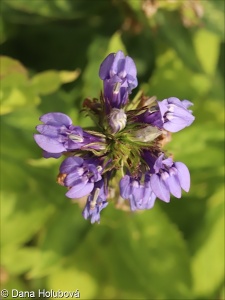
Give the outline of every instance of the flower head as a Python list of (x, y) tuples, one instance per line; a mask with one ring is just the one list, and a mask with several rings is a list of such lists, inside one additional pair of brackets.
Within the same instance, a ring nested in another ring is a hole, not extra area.
[(119, 183), (120, 193), (117, 204), (129, 202), (130, 211), (153, 209), (157, 197), (165, 202), (170, 202), (170, 194), (180, 199), (182, 190), (188, 192), (190, 187), (190, 174), (186, 165), (181, 162), (175, 162), (163, 149), (164, 144), (170, 141), (171, 132), (176, 132), (190, 125), (194, 120), (192, 113), (188, 108), (193, 104), (187, 100), (180, 101), (178, 98), (172, 97), (157, 102), (156, 97), (148, 97), (139, 92), (132, 102), (128, 103), (130, 93), (137, 85), (137, 73), (135, 63), (129, 56), (125, 56), (122, 50), (107, 56), (100, 66), (99, 75), (103, 82), (103, 91), (98, 99), (85, 98), (83, 105), (83, 111), (93, 119), (95, 126), (94, 130), (85, 130), (78, 126), (74, 126), (69, 116), (59, 112), (52, 112), (44, 115), (39, 119), (44, 123), (35, 127), (39, 133), (34, 135), (35, 142), (44, 150), (44, 158), (52, 157), (57, 158), (65, 154), (67, 158), (61, 163), (57, 182), (67, 188), (66, 197), (78, 199), (86, 196), (87, 201), (82, 213), (83, 217), (93, 223), (100, 223), (100, 212), (108, 205), (108, 201), (112, 198), (116, 201), (115, 196), (119, 194), (114, 189), (115, 183)]
[(166, 202), (170, 202), (170, 193), (177, 198), (181, 198), (181, 188), (187, 192), (188, 192), (190, 187), (190, 174), (188, 169), (184, 163), (180, 162), (173, 162), (172, 158), (164, 158), (164, 154), (161, 154), (156, 160), (153, 167), (154, 169), (154, 174), (152, 174), (150, 178), (150, 182), (152, 190), (158, 198)]
[(65, 159), (62, 163), (60, 167), (59, 183), (69, 188), (69, 190), (66, 194), (67, 197), (72, 198), (79, 198), (87, 195), (92, 192), (94, 187), (94, 183), (99, 181), (103, 177), (101, 176), (102, 168), (100, 165), (100, 161), (97, 159), (87, 158), (89, 159), (84, 159), (80, 157), (72, 156), (74, 157), (69, 157)]
[(99, 74), (100, 78), (103, 80), (104, 88), (104, 97), (106, 98), (107, 102), (111, 107), (116, 108), (120, 108), (126, 104), (128, 100), (128, 96), (131, 92), (133, 88), (137, 87), (137, 77), (136, 79), (137, 72), (136, 67), (133, 60), (128, 56), (125, 57), (124, 53), (122, 51), (118, 51), (116, 54), (112, 53), (108, 55), (102, 63), (100, 67)]
[(156, 196), (153, 192), (150, 185), (150, 178), (149, 174), (145, 174), (145, 178), (144, 183), (140, 183), (140, 178), (134, 178), (129, 175), (125, 175), (120, 181), (120, 195), (125, 199), (129, 199), (130, 203), (130, 207), (132, 211), (139, 210), (148, 209), (152, 208), (155, 202)]
[(171, 97), (160, 102), (159, 100), (158, 103), (159, 108), (162, 118), (163, 124), (163, 128), (168, 131), (172, 132), (176, 132), (181, 130), (186, 127), (191, 125), (195, 118), (192, 114), (192, 110), (188, 110), (188, 107), (193, 105), (190, 101), (186, 100), (181, 101), (177, 98), (175, 97)]
[(40, 119), (44, 124), (36, 126), (37, 131), (41, 134), (35, 134), (34, 138), (37, 144), (45, 151), (44, 154), (45, 157), (53, 157), (57, 158), (61, 156), (63, 152), (75, 150), (80, 149), (88, 149), (101, 150), (104, 146), (105, 139), (102, 137), (97, 136), (84, 131), (81, 127), (72, 125), (72, 121), (66, 114), (55, 112), (57, 113), (48, 113), (42, 116)]
[(86, 219), (90, 219), (91, 223), (100, 222), (100, 213), (108, 204), (107, 199), (106, 201), (107, 195), (107, 188), (104, 184), (102, 179), (101, 181), (98, 181), (95, 185), (95, 187), (91, 193), (88, 197), (86, 205), (82, 213), (83, 217)]

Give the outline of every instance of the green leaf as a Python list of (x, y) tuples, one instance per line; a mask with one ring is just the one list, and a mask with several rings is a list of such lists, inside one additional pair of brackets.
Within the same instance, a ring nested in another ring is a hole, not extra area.
[[(39, 230), (54, 209), (52, 205), (47, 201), (49, 194), (47, 183), (49, 179), (48, 178), (43, 170), (35, 169), (27, 164), (26, 160), (33, 155), (34, 151), (33, 144), (31, 142), (33, 138), (31, 132), (29, 131), (20, 130), (4, 123), (4, 116), (1, 125), (2, 126), (1, 137), (5, 142), (2, 146), (1, 161), (1, 166), (4, 170), (4, 175), (1, 179), (1, 188), (2, 192), (1, 199), (1, 226), (2, 230), (1, 239), (1, 244), (3, 248), (9, 245), (19, 245), (30, 240)], [(40, 189), (41, 182), (45, 184), (45, 189)], [(36, 181), (38, 177), (40, 181)]]
[(10, 292), (8, 297), (11, 297), (11, 292), (13, 289), (17, 289), (19, 291), (23, 291), (28, 290), (28, 286), (25, 284), (23, 279), (17, 276), (12, 276), (4, 271), (4, 269), (2, 269), (1, 272), (1, 278), (2, 280), (1, 289), (6, 289)]
[(79, 242), (85, 232), (89, 226), (89, 223), (85, 222), (81, 214), (82, 210), (77, 205), (72, 203), (66, 198), (66, 202), (62, 195), (61, 197), (64, 201), (63, 208), (55, 212), (51, 219), (46, 226), (44, 231), (42, 237), (41, 241), (39, 245), (41, 251), (38, 259), (38, 263), (33, 266), (28, 275), (29, 278), (39, 278), (43, 276), (50, 275), (56, 271), (62, 264), (66, 257), (73, 253), (76, 248), (79, 244)]
[(74, 267), (73, 268), (69, 267), (65, 269), (61, 268), (57, 270), (57, 272), (51, 274), (47, 279), (47, 286), (50, 291), (52, 289), (56, 291), (58, 290), (76, 292), (77, 290), (80, 294), (81, 299), (95, 299), (95, 295), (97, 290), (98, 284), (95, 278), (90, 275), (89, 273), (82, 271), (81, 271)]
[(224, 284), (220, 291), (220, 299), (225, 299), (225, 287)]
[(62, 260), (59, 254), (55, 253), (53, 249), (47, 250), (43, 250), (39, 248), (40, 250), (36, 258), (35, 262), (31, 267), (28, 273), (27, 274), (27, 278), (32, 279), (36, 279), (41, 278), (50, 274), (54, 274), (57, 273), (62, 264)]
[(100, 36), (96, 36), (95, 40), (91, 43), (88, 49), (88, 63), (83, 73), (83, 77), (84, 83), (82, 91), (83, 100), (84, 99), (88, 97), (94, 98), (92, 97), (99, 97), (102, 86), (102, 82), (98, 75), (99, 69), (101, 63), (105, 57), (105, 51), (107, 44), (108, 40), (107, 39)]
[(111, 38), (109, 42), (108, 48), (107, 49), (106, 56), (111, 53), (115, 53), (120, 50), (121, 50), (126, 54), (127, 52), (124, 44), (123, 43), (122, 39), (121, 38), (121, 33), (122, 32), (118, 31), (114, 33)]
[(2, 257), (2, 261), (1, 263), (8, 272), (13, 275), (21, 274), (26, 272), (32, 268), (36, 263), (37, 259), (40, 254), (38, 253), (40, 252), (37, 248), (33, 247), (25, 247), (21, 248), (11, 247), (6, 247), (1, 250)]
[(71, 5), (70, 1), (65, 0), (63, 1), (55, 0), (51, 0), (50, 2), (45, 0), (31, 1), (21, 0), (17, 1), (11, 0), (4, 0), (4, 4), (8, 5), (14, 9), (28, 13), (34, 13), (42, 16), (51, 17), (67, 17), (71, 16)]
[(5, 27), (6, 27), (5, 24), (5, 23), (1, 17), (0, 19), (0, 33), (1, 31), (0, 40), (0, 44), (4, 43), (7, 39), (7, 35), (8, 33)]
[(202, 20), (205, 28), (213, 32), (219, 36), (220, 36), (220, 38), (224, 40), (224, 1), (216, 1), (204, 0), (206, 1), (201, 1), (201, 4), (203, 7), (204, 12)]
[[(185, 244), (180, 234), (174, 225), (170, 223), (166, 216), (162, 213), (156, 203), (154, 209), (141, 213), (132, 214), (121, 211), (117, 211), (109, 206), (102, 215), (101, 220), (101, 226), (97, 225), (93, 226), (75, 252), (68, 264), (74, 263), (78, 269), (88, 273), (102, 283), (96, 295), (97, 298), (112, 298), (113, 296), (109, 292), (115, 293), (113, 297), (120, 299), (191, 299), (191, 277), (188, 257)], [(94, 255), (94, 259), (90, 258)]]
[(38, 96), (34, 94), (30, 86), (28, 79), (28, 72), (21, 63), (16, 60), (10, 58), (2, 55), (1, 60), (1, 72), (0, 76), (1, 80), (1, 114), (6, 114), (15, 110), (22, 107), (27, 106), (35, 105), (39, 104), (40, 100)]
[(210, 89), (212, 85), (212, 79), (208, 78), (208, 76), (199, 73), (195, 73), (190, 70), (178, 56), (176, 52), (172, 49), (168, 49), (168, 50), (158, 56), (156, 62), (156, 68), (152, 76), (147, 84), (143, 84), (142, 87), (145, 93), (151, 96), (155, 95), (160, 100), (173, 96), (175, 96), (181, 99), (188, 99), (194, 102), (194, 100), (206, 94)]
[(63, 83), (68, 83), (73, 81), (77, 79), (80, 74), (80, 70), (78, 69), (74, 71), (59, 71), (59, 76), (62, 84)]
[[(5, 247), (9, 245), (19, 245), (25, 242), (30, 240), (34, 234), (38, 232), (42, 225), (46, 220), (49, 215), (51, 214), (52, 210), (48, 205), (44, 207), (40, 200), (40, 196), (33, 200), (33, 194), (30, 192), (24, 192), (24, 195), (20, 192), (14, 193), (10, 193), (4, 192), (2, 194), (1, 205), (2, 209), (1, 220), (1, 226), (2, 230), (1, 241), (2, 247)], [(15, 172), (14, 174), (18, 173), (20, 180), (24, 180), (24, 174), (19, 172)], [(9, 171), (12, 171), (9, 165)]]
[(39, 121), (39, 119), (41, 115), (41, 111), (40, 111), (35, 107), (25, 107), (25, 108), (18, 110), (13, 111), (9, 114), (2, 116), (3, 122), (4, 122), (4, 126), (9, 126), (15, 129), (19, 129), (23, 130), (23, 133), (30, 135), (31, 141), (34, 131), (35, 133), (35, 127)]
[(129, 5), (135, 12), (139, 12), (141, 7), (141, 2), (134, 0), (126, 0), (127, 5)]
[(220, 49), (220, 38), (215, 34), (211, 32), (204, 29), (197, 31), (194, 37), (194, 43), (196, 51), (196, 53), (204, 71), (208, 74), (212, 75), (215, 73), (218, 62), (219, 55)]
[(160, 36), (159, 34), (160, 41), (167, 42), (170, 47), (174, 49), (187, 67), (196, 72), (201, 72), (201, 66), (200, 64), (194, 48), (192, 35), (190, 31), (181, 25), (181, 24), (176, 13), (165, 13), (164, 18), (160, 27)]
[(20, 89), (14, 88), (9, 91), (3, 89), (3, 94), (1, 106), (1, 114), (7, 114), (14, 111), (22, 108), (26, 106), (26, 107), (32, 105), (37, 105), (40, 103), (40, 99), (38, 96), (34, 95), (32, 91), (29, 90), (29, 88), (27, 89), (24, 87), (18, 88)]
[(77, 245), (83, 231), (87, 228), (89, 224), (85, 222), (82, 216), (81, 212), (81, 208), (74, 204), (73, 204), (67, 200), (64, 204), (63, 213), (61, 210), (56, 213), (47, 227), (44, 235), (42, 241), (41, 246), (44, 251), (54, 248), (55, 252), (62, 256), (67, 255), (73, 251)]
[(37, 94), (45, 95), (50, 94), (58, 90), (61, 85), (61, 84), (71, 82), (75, 80), (79, 75), (79, 71), (77, 70), (69, 72), (70, 71), (60, 71), (60, 72), (52, 70), (48, 70), (41, 73), (39, 73), (32, 78), (32, 85), (34, 89)]
[(59, 89), (62, 84), (74, 81), (78, 77), (80, 72), (79, 70), (71, 71), (53, 71), (49, 70), (35, 75), (30, 81), (28, 77), (28, 73), (26, 69), (17, 61), (8, 57), (3, 56), (1, 59), (1, 72), (0, 76), (2, 80), (1, 110), (1, 114), (7, 114), (16, 110), (27, 107), (31, 108), (31, 107), (40, 103), (39, 94), (44, 95), (52, 93)]
[(202, 236), (204, 233), (205, 238), (197, 250), (192, 260), (192, 269), (194, 281), (194, 290), (195, 294), (199, 297), (212, 295), (222, 283), (224, 278), (224, 210), (223, 195), (224, 197), (224, 187), (219, 192), (212, 197), (208, 202), (208, 209), (205, 218), (205, 223), (203, 227), (198, 232), (198, 236)]
[[(28, 80), (28, 73), (24, 66), (18, 61), (9, 57), (5, 56), (0, 56), (1, 66), (0, 73), (1, 79), (3, 79), (8, 76), (13, 75), (15, 74), (20, 75), (21, 81), (22, 82), (24, 82), (27, 78)], [(13, 81), (12, 82), (13, 84)]]

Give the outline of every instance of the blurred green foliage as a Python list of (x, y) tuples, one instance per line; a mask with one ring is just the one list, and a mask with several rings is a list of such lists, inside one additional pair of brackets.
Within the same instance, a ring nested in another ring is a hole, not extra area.
[[(85, 0), (2, 0), (1, 5), (1, 120), (1, 282), (2, 288), (37, 291), (38, 289), (72, 291), (79, 289), (82, 299), (224, 299), (224, 176), (223, 172), (224, 120), (224, 1), (202, 0), (191, 1), (123, 0), (119, 1)], [(156, 95), (159, 100), (172, 96), (191, 100), (194, 104), (193, 110), (196, 120), (192, 126), (174, 135), (167, 147), (177, 161), (182, 161), (190, 167), (192, 182), (191, 191), (180, 200), (172, 199), (169, 205), (158, 200), (152, 210), (134, 214), (116, 209), (111, 203), (102, 215), (101, 225), (91, 225), (81, 217), (81, 208), (75, 203), (71, 202), (64, 196), (65, 190), (55, 183), (59, 160), (41, 158), (41, 152), (33, 140), (33, 134), (41, 114), (53, 111), (59, 111), (70, 115), (75, 124), (87, 127), (93, 124), (79, 112), (85, 97), (98, 97), (101, 87), (98, 71), (101, 62), (107, 54), (122, 49), (136, 61), (138, 71), (139, 87), (149, 96)]]

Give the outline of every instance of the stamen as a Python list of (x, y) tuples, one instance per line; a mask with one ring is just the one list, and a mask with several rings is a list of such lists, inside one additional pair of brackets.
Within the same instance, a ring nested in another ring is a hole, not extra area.
[(79, 142), (83, 142), (84, 141), (83, 137), (73, 134), (69, 134), (68, 136), (72, 141)]
[(94, 192), (93, 199), (90, 203), (91, 210), (92, 209), (94, 209), (97, 201), (98, 195), (99, 197), (100, 189), (98, 188), (96, 188)]
[(113, 94), (118, 94), (121, 86), (121, 84), (122, 83), (118, 82), (114, 85), (113, 92)]

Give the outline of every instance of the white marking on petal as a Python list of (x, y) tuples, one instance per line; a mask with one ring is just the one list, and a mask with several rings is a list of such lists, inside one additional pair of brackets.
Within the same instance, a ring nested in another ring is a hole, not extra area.
[(114, 85), (113, 92), (113, 94), (118, 94), (120, 90), (121, 84), (122, 83), (118, 82)]
[(77, 142), (83, 142), (84, 141), (83, 137), (82, 137), (78, 135), (73, 134), (69, 134), (68, 136), (72, 141)]
[(98, 189), (97, 187), (94, 192), (93, 198), (91, 202), (90, 203), (90, 208), (93, 209), (95, 208), (97, 201), (100, 191), (99, 187)]

